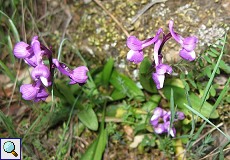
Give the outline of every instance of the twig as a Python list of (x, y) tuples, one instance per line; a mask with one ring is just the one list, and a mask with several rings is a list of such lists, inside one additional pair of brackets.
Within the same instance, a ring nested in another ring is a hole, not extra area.
[(151, 2), (147, 4), (140, 10), (138, 12), (132, 19), (131, 24), (135, 23), (136, 20), (150, 8), (155, 4), (158, 3), (166, 2), (168, 0), (152, 0)]
[[(219, 153), (221, 151), (218, 151), (212, 154), (207, 155), (204, 157), (199, 160), (202, 160), (215, 155)], [(230, 150), (230, 147), (225, 149), (224, 148), (223, 152)]]
[(117, 18), (114, 17), (102, 4), (99, 0), (94, 0), (95, 2), (96, 3), (110, 16), (121, 29), (126, 35), (128, 38), (130, 34), (128, 32), (123, 26), (117, 19)]

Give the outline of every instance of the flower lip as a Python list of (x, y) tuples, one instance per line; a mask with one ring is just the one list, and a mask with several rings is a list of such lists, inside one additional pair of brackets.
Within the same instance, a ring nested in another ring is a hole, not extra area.
[(40, 77), (48, 78), (50, 76), (50, 72), (47, 66), (41, 64), (41, 65), (36, 66), (32, 71), (31, 73), (31, 77), (35, 80), (39, 78)]
[(32, 70), (31, 75), (31, 76), (35, 81), (39, 79), (40, 79), (42, 83), (46, 86), (48, 86), (52, 83), (49, 83), (50, 72), (47, 66), (46, 66), (42, 64), (37, 66)]
[(185, 49), (181, 49), (179, 54), (180, 56), (181, 57), (186, 60), (188, 61), (192, 61), (195, 60), (196, 56), (194, 49), (193, 51), (188, 51)]
[(29, 45), (27, 43), (23, 42), (18, 42), (14, 47), (13, 51), (14, 55), (18, 58), (25, 58), (29, 57), (32, 53), (32, 50), (31, 50)]
[(165, 80), (165, 76), (166, 75), (162, 74), (153, 73), (152, 76), (152, 78), (156, 85), (156, 88), (159, 89), (163, 88), (164, 80)]
[(88, 70), (88, 68), (84, 66), (80, 66), (80, 67), (75, 68), (72, 73), (71, 73), (69, 77), (71, 81), (70, 82), (69, 84), (73, 84), (80, 83), (78, 84), (86, 83), (86, 82), (88, 78), (87, 74)]
[(130, 50), (127, 55), (127, 60), (128, 60), (137, 64), (138, 63), (142, 62), (144, 58), (143, 52), (142, 51), (138, 51)]
[(45, 101), (49, 94), (48, 94), (43, 86), (41, 86), (38, 92), (36, 97), (35, 97), (34, 101), (37, 102), (43, 100), (41, 101)]
[(192, 37), (188, 37), (184, 38), (183, 44), (183, 48), (187, 50), (188, 51), (193, 51), (195, 49), (196, 45), (198, 42), (198, 38), (194, 36), (190, 36)]
[(25, 85), (21, 85), (20, 90), (20, 91), (22, 94), (22, 98), (26, 100), (33, 100), (36, 96), (39, 90), (39, 88), (36, 88), (38, 87), (31, 85), (33, 84), (23, 84)]
[(167, 131), (164, 126), (164, 124), (159, 124), (155, 127), (154, 128), (155, 133), (160, 134), (161, 134)]

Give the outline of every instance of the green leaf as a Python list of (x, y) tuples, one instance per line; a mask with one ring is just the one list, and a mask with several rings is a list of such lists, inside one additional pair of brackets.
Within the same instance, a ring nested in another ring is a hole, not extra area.
[(87, 127), (92, 130), (96, 131), (98, 128), (98, 120), (96, 115), (94, 111), (91, 106), (87, 106), (83, 109), (78, 111), (77, 114), (82, 123)]
[(217, 57), (218, 56), (214, 53), (210, 51), (207, 51), (208, 54), (213, 57)]
[(103, 153), (107, 142), (107, 132), (106, 130), (102, 130), (98, 137), (97, 138), (88, 148), (84, 154), (80, 159), (81, 160), (101, 160), (102, 158)]
[(81, 160), (101, 160), (102, 158), (103, 153), (105, 149), (105, 147), (107, 143), (108, 136), (107, 135), (107, 131), (104, 127), (105, 125), (105, 119), (106, 105), (107, 107), (106, 101), (103, 107), (102, 118), (100, 126), (100, 133), (96, 140), (92, 143), (84, 154), (81, 158)]
[(217, 55), (217, 56), (221, 53), (219, 52), (215, 49), (214, 48), (210, 48), (211, 52)]
[(209, 56), (205, 55), (203, 56), (205, 60), (209, 63), (212, 63), (211, 58), (210, 60)]
[(145, 57), (140, 66), (139, 72), (139, 76), (140, 82), (143, 88), (147, 91), (151, 93), (157, 93), (157, 91), (155, 83), (154, 83), (151, 74), (152, 76), (152, 70), (151, 72), (152, 66), (151, 61), (146, 57)]
[(112, 99), (115, 101), (122, 99), (126, 97), (126, 94), (116, 89), (114, 89), (111, 95)]
[(220, 62), (219, 68), (220, 66), (220, 70), (221, 69), (228, 74), (230, 74), (230, 66), (227, 64), (222, 60)]
[(115, 70), (114, 70), (111, 76), (110, 81), (110, 82), (115, 88), (116, 89), (122, 93), (120, 94), (126, 94), (126, 96), (130, 97), (128, 98), (133, 98), (140, 101), (144, 101), (144, 95), (140, 88), (138, 88), (136, 84), (131, 79), (124, 75), (119, 73)]
[(209, 77), (210, 79), (212, 72), (212, 67), (210, 66), (208, 66), (204, 68), (203, 73)]
[(142, 109), (148, 112), (153, 110), (153, 109), (157, 107), (161, 99), (161, 96), (159, 95), (154, 95), (143, 105)]
[(114, 62), (113, 58), (110, 58), (105, 65), (102, 72), (102, 82), (104, 85), (108, 85), (112, 72), (113, 68)]
[[(188, 103), (187, 102), (186, 96), (184, 88), (177, 87), (169, 84), (165, 84), (163, 89), (162, 89), (165, 96), (170, 101), (171, 89), (173, 89), (174, 97), (174, 103), (184, 112), (188, 114), (188, 108), (187, 110), (184, 106), (184, 103)], [(211, 114), (211, 116), (210, 117), (211, 118), (218, 118), (219, 116), (217, 111), (215, 110), (212, 114), (211, 113), (213, 106), (207, 102), (205, 102), (202, 108), (201, 113), (202, 114), (207, 117)], [(192, 92), (189, 96), (191, 103), (192, 107), (196, 110), (199, 111), (200, 107), (201, 98), (200, 98), (196, 95), (193, 93)]]

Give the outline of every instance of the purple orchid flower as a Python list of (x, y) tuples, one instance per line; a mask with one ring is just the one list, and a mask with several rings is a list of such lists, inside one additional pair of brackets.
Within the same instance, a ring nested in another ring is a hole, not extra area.
[(34, 102), (45, 101), (46, 99), (49, 95), (46, 91), (45, 88), (41, 85), (39, 90), (34, 100)]
[[(150, 120), (150, 122), (153, 127), (155, 133), (160, 134), (164, 133), (168, 133), (173, 137), (175, 137), (176, 133), (176, 130), (174, 126), (172, 125), (170, 129), (170, 125), (171, 113), (169, 110), (168, 112), (163, 109), (159, 107), (156, 107), (153, 112), (153, 114)], [(183, 120), (185, 117), (183, 112), (176, 112), (176, 116), (174, 120), (174, 121)]]
[(172, 72), (172, 67), (171, 67), (168, 65), (162, 63), (162, 57), (158, 52), (162, 42), (161, 40), (157, 40), (157, 41), (154, 47), (154, 57), (155, 63), (156, 73), (154, 73), (152, 74), (152, 78), (156, 85), (157, 89), (159, 89), (163, 88), (163, 86), (165, 78), (165, 73), (171, 74)]
[(41, 64), (37, 66), (32, 70), (31, 75), (31, 76), (36, 82), (39, 78), (43, 84), (47, 87), (51, 85), (51, 82), (49, 82), (50, 78), (50, 72), (48, 67), (43, 64)]
[(52, 59), (53, 63), (58, 70), (63, 74), (67, 76), (69, 76), (70, 80), (69, 84), (74, 84), (79, 83), (77, 84), (82, 84), (86, 83), (86, 82), (88, 78), (87, 74), (88, 70), (88, 68), (84, 66), (82, 66), (78, 67), (73, 70), (70, 70), (65, 64), (61, 63), (56, 59)]
[(196, 45), (198, 42), (198, 41), (197, 37), (193, 36), (188, 37), (184, 38), (175, 32), (174, 31), (173, 26), (173, 22), (174, 21), (170, 20), (169, 25), (169, 29), (172, 36), (180, 45), (181, 43), (182, 48), (179, 53), (182, 58), (186, 60), (191, 61), (195, 60), (196, 56), (194, 49), (195, 49)]
[(150, 121), (153, 126), (157, 126), (159, 122), (159, 119), (165, 115), (166, 113), (166, 111), (159, 107), (156, 107), (154, 111), (153, 115), (150, 120)]
[(137, 38), (134, 36), (132, 36), (128, 37), (127, 42), (127, 46), (128, 46), (130, 50), (127, 55), (127, 60), (128, 60), (137, 64), (138, 63), (139, 63), (144, 59), (144, 55), (142, 50), (146, 47), (151, 45), (155, 43), (158, 39), (162, 31), (163, 31), (161, 27), (157, 32), (155, 36), (155, 37), (150, 38), (146, 40), (141, 41)]
[(38, 36), (35, 36), (32, 38), (31, 45), (28, 44), (24, 42), (18, 42), (14, 47), (13, 51), (14, 55), (18, 58), (23, 58), (25, 62), (29, 65), (33, 67), (36, 67), (37, 65), (42, 63), (42, 55), (45, 53), (43, 52), (45, 51), (41, 50), (40, 43), (38, 40)]
[(70, 82), (69, 84), (74, 84), (79, 83), (77, 84), (82, 84), (86, 83), (86, 81), (88, 78), (87, 74), (88, 70), (88, 68), (84, 66), (79, 66), (81, 67), (78, 67), (74, 69), (72, 74), (70, 74), (70, 77), (69, 75), (71, 81)]
[(20, 90), (20, 91), (22, 94), (22, 98), (26, 100), (35, 100), (33, 101), (37, 102), (41, 100), (43, 100), (43, 101), (48, 97), (48, 93), (46, 92), (44, 87), (41, 85), (41, 81), (39, 80), (34, 83), (36, 84), (25, 84), (21, 85)]

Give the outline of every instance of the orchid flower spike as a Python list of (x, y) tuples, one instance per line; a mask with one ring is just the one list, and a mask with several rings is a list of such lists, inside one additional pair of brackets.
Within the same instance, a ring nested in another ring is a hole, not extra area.
[(130, 50), (127, 55), (127, 60), (128, 60), (137, 64), (138, 63), (139, 63), (144, 59), (144, 55), (142, 50), (146, 47), (151, 45), (155, 43), (158, 39), (160, 35), (163, 31), (161, 27), (157, 32), (155, 36), (155, 37), (150, 38), (146, 40), (140, 41), (139, 39), (134, 36), (132, 36), (128, 37), (127, 41), (127, 45)]
[(25, 62), (29, 65), (33, 67), (36, 67), (37, 65), (42, 63), (42, 55), (44, 52), (45, 51), (41, 50), (40, 43), (38, 40), (38, 36), (35, 36), (32, 38), (31, 45), (28, 44), (22, 41), (17, 43), (14, 47), (13, 51), (14, 55), (18, 58), (23, 58)]
[(194, 49), (195, 49), (196, 45), (198, 42), (198, 38), (194, 36), (192, 36), (184, 38), (178, 34), (179, 33), (174, 32), (173, 26), (173, 22), (174, 21), (170, 20), (169, 25), (169, 29), (172, 36), (180, 45), (181, 43), (182, 49), (180, 51), (180, 56), (184, 59), (190, 61), (191, 61), (195, 60), (196, 56)]
[[(170, 127), (171, 113), (170, 111), (166, 111), (163, 109), (159, 107), (156, 107), (153, 112), (153, 114), (150, 120), (150, 122), (153, 128), (155, 133), (158, 134), (167, 133), (174, 137), (176, 136), (176, 130), (173, 124)], [(176, 116), (174, 120), (174, 121), (183, 120), (185, 117), (183, 112), (176, 112)]]
[(82, 84), (86, 83), (86, 82), (88, 78), (87, 74), (88, 70), (88, 68), (84, 66), (82, 66), (78, 67), (73, 70), (71, 70), (64, 64), (60, 62), (56, 59), (52, 59), (53, 63), (58, 70), (63, 74), (67, 76), (69, 76), (70, 80), (69, 84), (74, 84), (79, 83), (77, 84)]

